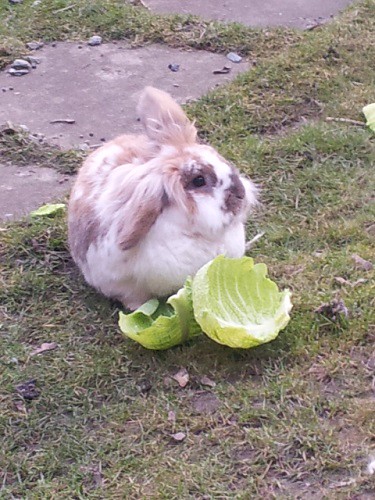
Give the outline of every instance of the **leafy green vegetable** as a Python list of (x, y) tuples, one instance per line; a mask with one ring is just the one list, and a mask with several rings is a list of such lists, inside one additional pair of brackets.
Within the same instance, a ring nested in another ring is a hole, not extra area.
[(374, 103), (364, 106), (363, 109), (363, 114), (364, 114), (367, 121), (366, 124), (374, 133), (375, 131), (375, 103)]
[(200, 269), (192, 282), (189, 277), (183, 288), (165, 302), (160, 302), (156, 299), (152, 299), (130, 314), (120, 313), (119, 326), (123, 333), (147, 348), (160, 350), (170, 348), (196, 336), (203, 331), (213, 340), (219, 343), (238, 348), (250, 348), (273, 340), (290, 320), (289, 313), (292, 307), (289, 290), (280, 292), (276, 284), (267, 277), (267, 267), (263, 264), (254, 264), (253, 259), (246, 257), (231, 260), (220, 255)]
[(173, 295), (165, 302), (161, 302), (156, 299), (151, 299), (135, 311), (129, 314), (120, 313), (119, 320), (119, 325), (121, 330), (125, 335), (138, 342), (144, 347), (149, 349), (160, 350), (166, 349), (182, 343), (202, 333), (201, 329), (194, 319), (192, 304), (191, 279), (188, 278), (183, 288)]
[(52, 217), (59, 213), (64, 211), (66, 207), (66, 205), (62, 203), (60, 204), (47, 204), (42, 206), (36, 210), (31, 212), (30, 216), (34, 218), (37, 217)]
[(238, 259), (230, 259), (220, 256), (201, 268), (193, 280), (193, 305), (195, 318), (205, 333), (215, 341), (232, 347), (243, 348), (250, 348), (273, 340), (290, 320), (289, 313), (292, 307), (289, 290), (279, 292), (277, 285), (267, 277), (267, 268), (265, 264), (254, 264), (253, 259), (246, 257)]

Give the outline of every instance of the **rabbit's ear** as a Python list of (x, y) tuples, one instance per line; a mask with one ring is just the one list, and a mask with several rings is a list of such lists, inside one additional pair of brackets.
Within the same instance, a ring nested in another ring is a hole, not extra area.
[(121, 217), (118, 228), (118, 243), (121, 249), (125, 251), (135, 247), (147, 234), (165, 207), (168, 203), (168, 198), (163, 186), (162, 179), (158, 176), (150, 174), (151, 175), (140, 175), (137, 179), (133, 179), (122, 188), (119, 201), (121, 206), (119, 213)]
[(142, 93), (138, 104), (137, 111), (140, 119), (149, 137), (160, 144), (170, 144), (177, 147), (181, 147), (195, 143), (197, 132), (195, 126), (189, 120), (180, 106), (174, 101), (170, 95), (162, 91), (152, 87), (146, 87)]

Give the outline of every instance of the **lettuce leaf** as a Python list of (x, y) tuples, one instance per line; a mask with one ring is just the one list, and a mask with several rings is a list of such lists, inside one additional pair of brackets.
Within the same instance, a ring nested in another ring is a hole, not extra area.
[(289, 290), (280, 292), (276, 284), (267, 277), (267, 267), (263, 264), (254, 264), (253, 259), (248, 257), (237, 259), (230, 259), (220, 255), (201, 268), (193, 279), (188, 278), (183, 288), (165, 302), (154, 299), (147, 302), (131, 314), (120, 313), (119, 326), (123, 333), (147, 348), (160, 350), (169, 348), (182, 343), (203, 332), (216, 342), (235, 348), (250, 348), (273, 340), (290, 320), (289, 313), (292, 307)]
[(365, 115), (366, 120), (366, 124), (374, 133), (375, 131), (375, 103), (373, 103), (365, 106), (362, 110), (364, 115)]
[(65, 210), (66, 206), (63, 202), (58, 204), (47, 204), (42, 206), (36, 210), (31, 212), (30, 216), (34, 218), (39, 217), (52, 217), (59, 213), (63, 212)]
[(290, 320), (289, 313), (292, 307), (290, 298), (291, 294), (288, 290), (280, 292), (276, 284), (267, 277), (267, 268), (265, 264), (254, 264), (253, 259), (249, 257), (245, 257), (238, 259), (228, 259), (223, 256), (219, 256), (201, 268), (194, 278), (192, 291), (194, 315), (202, 330), (212, 339), (219, 343), (236, 348), (250, 348), (273, 340)]
[(194, 318), (192, 302), (191, 279), (188, 278), (184, 287), (175, 294), (168, 298), (166, 302), (160, 301), (157, 299), (151, 299), (135, 311), (129, 314), (119, 313), (119, 326), (121, 330), (125, 335), (138, 342), (144, 347), (148, 349), (161, 350), (167, 349), (182, 343), (202, 333), (200, 326), (197, 324)]

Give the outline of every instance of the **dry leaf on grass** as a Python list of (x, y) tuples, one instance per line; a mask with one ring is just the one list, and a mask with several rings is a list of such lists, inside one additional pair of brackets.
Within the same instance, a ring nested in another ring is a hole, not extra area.
[(334, 280), (338, 283), (342, 285), (347, 285), (353, 288), (359, 285), (367, 282), (367, 280), (363, 278), (361, 278), (357, 280), (354, 282), (352, 282), (344, 278), (340, 277), (335, 277)]
[(373, 265), (371, 262), (364, 259), (358, 255), (357, 254), (353, 254), (352, 257), (356, 265), (356, 267), (362, 269), (366, 271), (369, 271), (373, 269)]
[(23, 401), (16, 401), (14, 404), (16, 409), (18, 412), (26, 414), (27, 412), (26, 406), (25, 405)]
[(30, 353), (30, 356), (32, 356), (44, 353), (44, 352), (56, 349), (58, 346), (59, 345), (55, 342), (50, 342), (52, 343), (45, 343), (41, 344), (41, 346), (37, 348)]
[(216, 382), (213, 381), (213, 380), (206, 376), (203, 376), (200, 380), (201, 384), (205, 386), (207, 386), (213, 388), (216, 386)]
[(189, 375), (186, 369), (185, 368), (181, 368), (176, 374), (172, 376), (173, 379), (178, 382), (179, 386), (182, 388), (186, 387), (189, 381)]

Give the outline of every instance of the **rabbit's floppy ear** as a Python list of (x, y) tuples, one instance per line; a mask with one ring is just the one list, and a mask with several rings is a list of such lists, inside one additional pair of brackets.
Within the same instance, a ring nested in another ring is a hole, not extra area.
[(161, 144), (171, 144), (177, 146), (184, 146), (195, 143), (197, 132), (195, 127), (189, 120), (182, 109), (173, 99), (170, 95), (162, 91), (152, 87), (146, 87), (142, 93), (138, 104), (137, 111), (142, 124), (144, 127), (148, 136), (153, 140)]
[(163, 185), (163, 181), (160, 176), (144, 173), (140, 167), (137, 171), (138, 175), (133, 176), (121, 190), (120, 199), (118, 200), (121, 207), (119, 213), (121, 217), (118, 228), (118, 243), (121, 249), (125, 251), (134, 247), (144, 238), (163, 210), (164, 207), (168, 205), (168, 198)]

